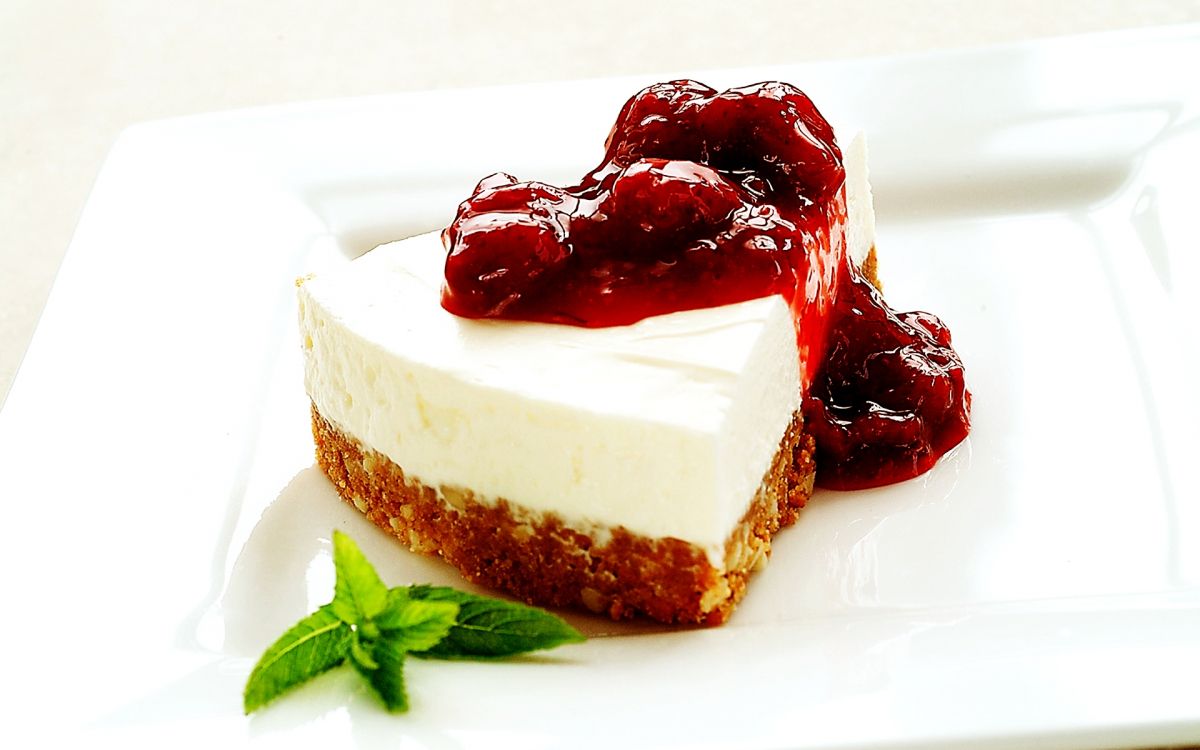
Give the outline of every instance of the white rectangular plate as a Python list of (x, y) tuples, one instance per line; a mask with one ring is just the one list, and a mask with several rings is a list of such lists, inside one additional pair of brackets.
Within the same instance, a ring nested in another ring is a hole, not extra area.
[(343, 263), (377, 243), (445, 224), (477, 178), (496, 170), (562, 182), (593, 165), (617, 108), (649, 78), (391, 96), (219, 114), (139, 125), (122, 136), (104, 167), (0, 421), (0, 470), (8, 535), (2, 549), (7, 684), (22, 694), (1, 731), (13, 738), (37, 731), (40, 744), (121, 746), (300, 747), (686, 747), (1111, 746), (1200, 740), (1200, 525), (1197, 278), (1196, 169), (1200, 162), (1200, 30), (1189, 28), (1054, 41), (967, 53), (697, 75), (718, 88), (778, 77), (805, 88), (833, 121), (861, 124), (871, 140), (882, 275), (894, 306), (932, 310), (951, 324), (975, 396), (971, 438), (924, 478), (871, 492), (818, 494), (797, 525), (778, 536), (775, 556), (731, 622), (720, 629), (674, 632), (574, 618), (596, 638), (540, 657), (501, 663), (411, 663), (411, 713), (387, 716), (349, 674), (329, 674), (251, 719), (240, 715), (240, 690), (255, 657), (284, 628), (332, 595), (329, 535), (338, 527), (357, 537), (389, 583), (457, 581), (452, 570), (407, 553), (341, 503), (313, 464), (295, 323), (293, 278), (324, 265)]

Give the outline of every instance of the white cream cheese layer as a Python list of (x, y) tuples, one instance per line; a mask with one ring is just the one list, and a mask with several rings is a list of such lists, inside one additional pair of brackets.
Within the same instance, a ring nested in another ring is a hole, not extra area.
[(846, 173), (845, 183), (847, 210), (847, 220), (846, 233), (847, 251), (851, 260), (857, 267), (861, 267), (875, 243), (875, 217), (873, 207), (873, 198), (868, 178), (867, 159), (867, 149), (865, 137), (860, 133), (848, 141), (849, 145), (843, 149), (843, 162)]
[[(394, 461), (408, 476), (429, 486), (467, 488), (481, 498), (502, 498), (535, 512), (554, 512), (572, 526), (620, 526), (647, 537), (675, 537), (704, 548), (716, 568), (723, 565), (725, 542), (755, 494), (801, 399), (796, 338), (789, 310), (780, 296), (654, 317), (629, 326), (595, 329), (534, 323), (461, 319), (440, 306), (445, 251), (436, 232), (382, 246), (338, 270), (306, 279), (298, 291), (308, 393), (321, 414), (341, 430)], [(861, 262), (864, 232), (850, 233), (850, 254)], [(863, 203), (848, 195), (849, 206)]]
[(301, 325), (307, 352), (306, 387), (320, 413), (345, 432), (389, 458), (424, 485), (468, 488), (481, 498), (504, 498), (532, 511), (555, 512), (567, 522), (619, 526), (649, 537), (676, 537), (699, 545), (719, 562), (727, 536), (747, 508), (799, 403), (798, 358), (789, 310), (780, 297), (656, 317), (628, 326), (605, 329), (458, 318), (442, 309), (439, 299), (445, 253), (435, 233), (379, 247), (339, 272), (308, 279), (300, 288)]

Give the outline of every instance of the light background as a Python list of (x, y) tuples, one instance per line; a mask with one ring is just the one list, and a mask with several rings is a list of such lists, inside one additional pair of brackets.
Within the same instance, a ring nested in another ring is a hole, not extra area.
[(617, 0), (591, 3), (368, 0), (323, 3), (316, 0), (109, 0), (0, 0), (0, 329), (0, 400), (7, 394), (90, 189), (110, 146), (123, 128), (138, 121), (231, 108), (365, 94), (885, 55), (951, 49), (1113, 29), (1200, 21), (1200, 0), (1064, 0), (1056, 1), (886, 0), (717, 2), (713, 0)]

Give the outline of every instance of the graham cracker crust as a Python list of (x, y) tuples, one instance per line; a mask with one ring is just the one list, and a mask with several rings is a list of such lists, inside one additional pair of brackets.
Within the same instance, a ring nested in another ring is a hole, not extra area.
[(878, 275), (878, 260), (875, 246), (872, 246), (860, 269), (864, 277), (878, 290), (882, 292), (882, 283)]
[(533, 513), (503, 499), (478, 499), (469, 490), (448, 487), (432, 488), (405, 476), (404, 470), (382, 454), (366, 448), (327, 421), (313, 404), (312, 419), (317, 461), (343, 498), (414, 551), (444, 558), (470, 581), (509, 593), (534, 605), (583, 609), (619, 620), (640, 614), (665, 623), (715, 625), (724, 622), (744, 595), (749, 576), (766, 562), (774, 532), (794, 522), (811, 494), (815, 477), (814, 440), (803, 431), (801, 414), (796, 413), (747, 512), (726, 542), (723, 569), (713, 567), (703, 549), (679, 539), (642, 537), (623, 528), (574, 529), (553, 513)]

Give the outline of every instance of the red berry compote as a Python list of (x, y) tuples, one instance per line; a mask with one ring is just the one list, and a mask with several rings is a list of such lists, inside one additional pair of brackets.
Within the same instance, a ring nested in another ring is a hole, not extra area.
[(723, 305), (780, 293), (792, 309), (800, 352), (805, 426), (817, 443), (818, 485), (844, 490), (898, 482), (922, 473), (965, 437), (969, 428), (970, 395), (946, 325), (928, 312), (895, 313), (847, 255), (843, 227), (846, 219), (845, 172), (831, 126), (804, 93), (787, 83), (767, 82), (720, 92), (686, 79), (650, 86), (625, 103), (607, 140), (604, 160), (576, 185), (562, 188), (498, 173), (482, 179), (442, 236), (448, 249), (442, 303), (449, 312), (471, 318), (500, 318), (594, 327), (626, 325), (653, 315)]

